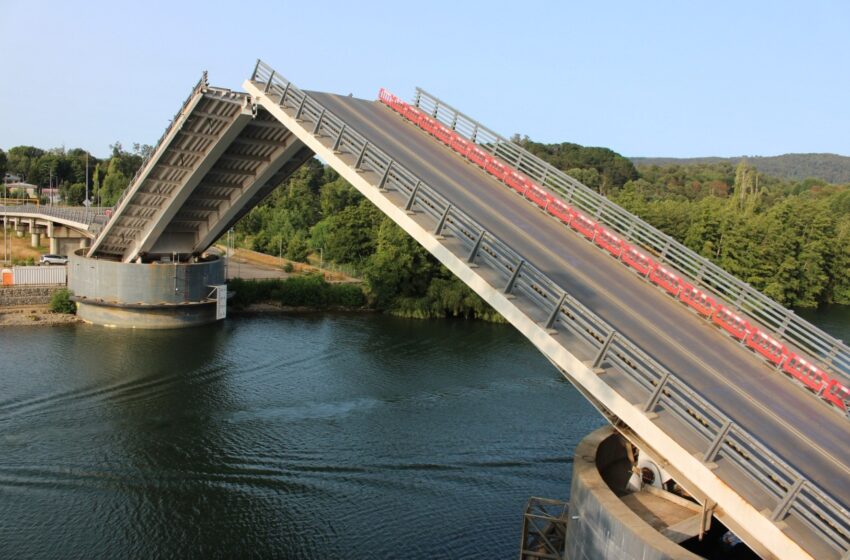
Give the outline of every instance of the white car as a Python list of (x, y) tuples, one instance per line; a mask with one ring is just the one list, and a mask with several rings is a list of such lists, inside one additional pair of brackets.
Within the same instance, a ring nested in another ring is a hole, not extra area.
[(40, 263), (46, 265), (50, 265), (54, 264), (65, 265), (68, 263), (68, 257), (59, 255), (49, 254), (43, 254), (40, 259)]

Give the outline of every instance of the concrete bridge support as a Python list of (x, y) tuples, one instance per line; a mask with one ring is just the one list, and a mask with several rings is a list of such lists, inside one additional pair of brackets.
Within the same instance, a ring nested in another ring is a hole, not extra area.
[(41, 248), (41, 233), (37, 230), (33, 229), (31, 232), (31, 246), (34, 248)]
[(697, 503), (654, 486), (647, 486), (637, 491), (629, 491), (628, 486), (631, 470), (625, 439), (607, 425), (591, 433), (577, 446), (573, 467), (565, 557), (574, 560), (595, 560), (599, 559), (624, 560), (696, 560), (702, 558), (678, 544), (696, 538), (701, 527), (702, 509)]
[(112, 327), (158, 329), (187, 327), (213, 322), (220, 317), (217, 299), (219, 293), (215, 286), (224, 286), (224, 261), (215, 255), (190, 262), (123, 263), (104, 259), (87, 258), (85, 249), (79, 249), (69, 255), (68, 286), (77, 305), (77, 315), (87, 322)]

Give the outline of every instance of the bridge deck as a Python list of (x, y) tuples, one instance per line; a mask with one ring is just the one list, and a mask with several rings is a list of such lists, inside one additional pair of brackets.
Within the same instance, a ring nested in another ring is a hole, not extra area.
[(548, 217), (505, 187), (378, 103), (318, 92), (309, 94), (496, 235), (507, 241), (515, 250), (660, 362), (674, 372), (740, 425), (751, 432), (802, 473), (845, 505), (850, 504), (850, 448), (847, 444), (847, 421), (778, 373), (770, 370), (759, 358), (694, 315), (681, 304), (636, 277), (634, 273), (555, 220)]

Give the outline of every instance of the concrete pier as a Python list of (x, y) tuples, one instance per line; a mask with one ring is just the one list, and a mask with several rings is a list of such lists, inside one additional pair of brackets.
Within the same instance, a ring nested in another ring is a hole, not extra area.
[(213, 322), (218, 319), (218, 286), (224, 285), (224, 261), (214, 256), (182, 262), (126, 263), (85, 257), (85, 249), (79, 249), (70, 255), (68, 275), (68, 286), (77, 305), (77, 315), (87, 322), (112, 327), (156, 329), (188, 327)]
[(628, 483), (632, 473), (631, 464), (628, 458), (624, 439), (611, 428), (606, 426), (589, 434), (576, 448), (570, 499), (570, 518), (567, 528), (565, 557), (571, 560), (697, 560), (702, 558), (677, 544), (693, 537), (698, 533), (701, 510), (699, 505), (680, 496), (649, 485), (636, 492), (628, 491)]

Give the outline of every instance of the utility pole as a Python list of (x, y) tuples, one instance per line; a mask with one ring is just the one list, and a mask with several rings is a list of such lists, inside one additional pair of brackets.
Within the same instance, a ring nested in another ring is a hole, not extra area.
[(3, 222), (4, 244), (4, 264), (8, 264), (8, 246), (7, 241), (8, 219), (8, 212), (7, 205), (8, 201), (7, 192), (7, 184), (4, 177), (4, 182), (3, 186), (4, 190), (4, 200), (3, 207), (4, 217)]
[(86, 152), (85, 182), (85, 193), (84, 204), (86, 207), (86, 213), (88, 217), (89, 210), (91, 203), (89, 199), (89, 163), (88, 152)]

